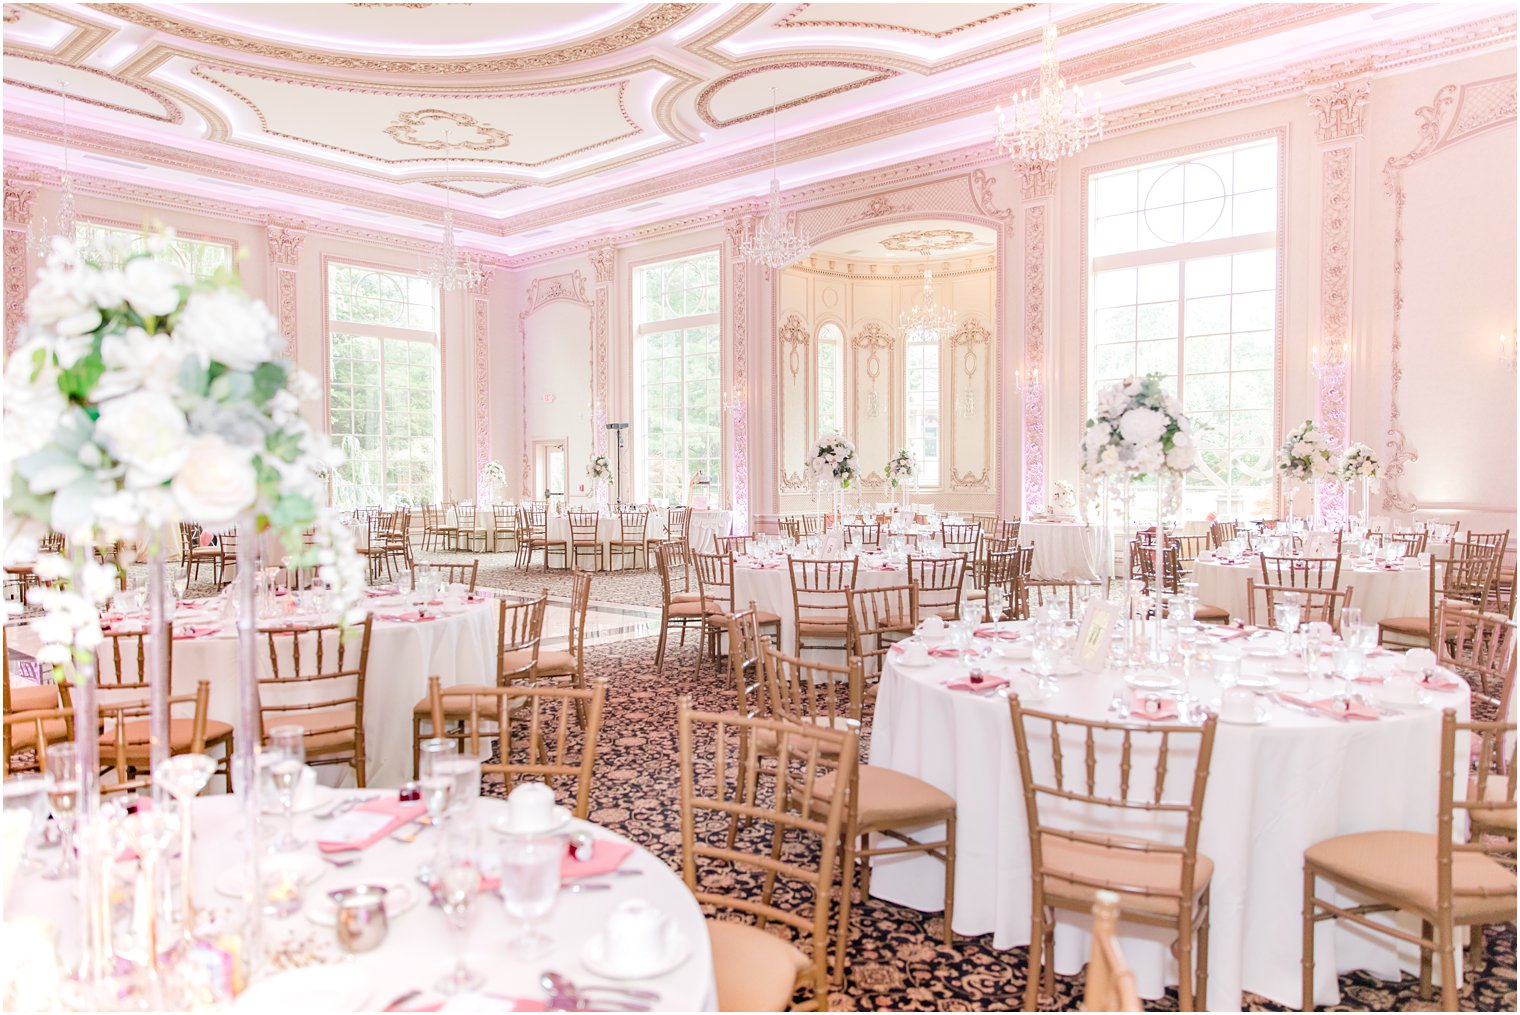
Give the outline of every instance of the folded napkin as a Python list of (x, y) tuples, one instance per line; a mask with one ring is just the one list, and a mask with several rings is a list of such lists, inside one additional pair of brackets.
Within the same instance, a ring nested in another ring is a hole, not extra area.
[(973, 681), (970, 676), (955, 678), (947, 682), (945, 686), (952, 690), (963, 690), (984, 691), (993, 690), (1008, 684), (1008, 680), (998, 676), (985, 673), (980, 681)]
[(974, 636), (979, 638), (1003, 640), (1004, 641), (1015, 641), (1020, 639), (1022, 635), (1018, 632), (1006, 630), (1001, 631), (995, 630), (989, 626), (985, 628), (979, 628), (974, 632)]
[(606, 874), (618, 868), (634, 851), (634, 844), (615, 840), (597, 839), (593, 841), (591, 859), (583, 861), (578, 860), (567, 850), (561, 864), (560, 875), (562, 879), (587, 878)]
[(173, 631), (172, 637), (177, 640), (200, 638), (218, 633), (220, 630), (220, 626), (204, 626), (200, 627), (192, 627), (178, 628)]
[(466, 602), (472, 603), (476, 603), (489, 601), (492, 597), (486, 595), (472, 594), (466, 595)]
[(1161, 721), (1178, 719), (1178, 711), (1176, 698), (1166, 695), (1142, 695), (1131, 691), (1129, 703), (1131, 716), (1150, 721)]
[(393, 595), (398, 591), (393, 587), (389, 587), (381, 586), (382, 587), (366, 588), (364, 594), (370, 597), (381, 597)]
[(1240, 628), (1232, 628), (1214, 632), (1213, 635), (1218, 641), (1228, 641), (1243, 637), (1253, 632), (1256, 628), (1245, 627)]
[(318, 841), (318, 848), (323, 852), (335, 852), (361, 850), (369, 847), (398, 829), (427, 813), (426, 805), (420, 802), (402, 802), (393, 796), (383, 796), (360, 805), (333, 820), (325, 831), (326, 837)]
[(197, 547), (205, 548), (212, 545), (214, 541), (214, 535), (203, 528), (197, 536)]
[(1461, 686), (1462, 682), (1436, 669), (1427, 674), (1422, 681), (1422, 685), (1438, 691), (1452, 691)]
[(404, 622), (426, 622), (433, 621), (437, 619), (436, 615), (424, 614), (416, 611), (412, 612), (395, 614), (383, 614), (379, 616), (379, 619), (387, 621)]
[(1352, 702), (1330, 698), (1313, 700), (1286, 693), (1279, 692), (1279, 698), (1287, 703), (1322, 712), (1327, 715), (1334, 715), (1361, 720), (1378, 720), (1379, 712), (1374, 708)]
[(534, 1000), (486, 994), (459, 994), (444, 1001), (417, 1006), (387, 1008), (388, 1012), (541, 1012), (547, 1010), (546, 1002)]
[(444, 605), (445, 600), (439, 599), (433, 600), (428, 600), (426, 605), (431, 606), (440, 606)]

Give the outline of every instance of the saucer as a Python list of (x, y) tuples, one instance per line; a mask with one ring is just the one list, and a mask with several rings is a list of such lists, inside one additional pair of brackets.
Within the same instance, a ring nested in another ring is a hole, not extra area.
[(1209, 710), (1217, 716), (1219, 722), (1232, 725), (1249, 726), (1258, 726), (1267, 723), (1271, 717), (1271, 712), (1264, 706), (1258, 703), (1254, 707), (1254, 718), (1247, 720), (1226, 718), (1221, 709), (1221, 701), (1217, 699), (1210, 702), (1208, 706)]
[[(1236, 678), (1236, 686), (1254, 690), (1259, 689), (1269, 689), (1276, 686), (1281, 682), (1278, 677), (1268, 674), (1248, 675), (1242, 674)], [(1301, 673), (1304, 671), (1296, 671)]]
[(910, 661), (906, 653), (894, 655), (893, 662), (897, 665), (913, 669), (920, 669), (929, 667), (936, 661), (934, 657), (926, 655), (922, 661)]
[(690, 944), (680, 930), (671, 925), (667, 925), (664, 953), (656, 962), (645, 968), (632, 970), (609, 964), (605, 951), (604, 932), (599, 931), (585, 942), (579, 953), (580, 962), (593, 974), (614, 980), (635, 980), (656, 977), (673, 970), (687, 959), (691, 952)]
[(547, 835), (562, 831), (572, 818), (572, 812), (565, 807), (556, 805), (553, 809), (549, 825), (536, 828), (519, 828), (511, 826), (511, 816), (510, 812), (493, 820), (490, 826), (494, 831), (504, 835)]
[[(285, 854), (276, 854), (261, 859), (260, 872), (265, 877), (276, 870), (286, 870), (303, 886), (310, 886), (322, 877), (326, 869), (322, 860), (308, 853), (293, 852)], [(215, 891), (227, 896), (237, 898), (243, 895), (243, 867), (239, 865), (223, 872), (214, 883)]]
[[(387, 917), (392, 920), (417, 905), (421, 898), (421, 893), (414, 884), (403, 880), (388, 878), (371, 878), (356, 882), (386, 888), (385, 907)], [(309, 901), (303, 909), (304, 914), (314, 925), (335, 926), (338, 905), (325, 891)], [(339, 888), (354, 887), (348, 885)]]
[(1165, 674), (1142, 673), (1127, 675), (1124, 679), (1126, 684), (1135, 688), (1149, 691), (1172, 690), (1180, 689), (1182, 685), (1180, 679)]

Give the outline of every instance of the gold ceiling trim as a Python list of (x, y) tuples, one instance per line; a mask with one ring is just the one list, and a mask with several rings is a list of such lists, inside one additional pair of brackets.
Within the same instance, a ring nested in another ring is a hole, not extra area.
[(180, 124), (185, 121), (183, 110), (163, 92), (152, 86), (121, 78), (112, 73), (81, 65), (40, 52), (28, 49), (7, 47), (4, 55), (60, 67), (94, 76), (134, 90), (157, 102), (164, 109), (161, 115), (80, 94), (69, 93), (65, 96), (63, 90), (5, 76), (4, 83), (11, 86), (105, 109), (136, 116), (155, 122), (169, 124)]
[(942, 39), (1041, 6), (1034, 3), (1019, 4), (940, 32), (934, 32), (905, 25), (851, 20), (793, 20), (802, 12), (814, 5), (810, 3), (802, 3), (773, 23), (773, 28), (836, 28), (859, 29), (896, 32), (934, 39)]
[(775, 70), (818, 68), (837, 68), (858, 70), (870, 72), (870, 76), (832, 87), (776, 105), (775, 111), (783, 111), (899, 76), (899, 71), (868, 62), (835, 60), (781, 60), (776, 62), (759, 65), (725, 75), (705, 86), (697, 98), (696, 109), (699, 116), (710, 126), (723, 128), (765, 117), (772, 112), (772, 107), (766, 106), (727, 120), (718, 119), (711, 109), (711, 102), (722, 90), (746, 77)]
[(249, 56), (275, 59), (345, 71), (366, 71), (437, 76), (500, 74), (551, 69), (613, 54), (658, 36), (695, 13), (703, 4), (657, 4), (593, 39), (524, 54), (444, 59), (391, 58), (368, 56), (285, 45), (198, 25), (180, 18), (171, 17), (142, 4), (97, 4), (85, 5), (101, 13), (193, 43), (219, 47)]
[[(456, 147), (474, 151), (489, 151), (509, 146), (512, 138), (508, 132), (482, 122), (470, 115), (436, 108), (403, 111), (384, 132), (397, 143), (433, 151), (447, 151)], [(418, 138), (418, 130), (435, 121), (446, 121), (481, 137), (478, 141), (467, 140), (455, 141), (451, 137), (445, 140), (422, 140)]]

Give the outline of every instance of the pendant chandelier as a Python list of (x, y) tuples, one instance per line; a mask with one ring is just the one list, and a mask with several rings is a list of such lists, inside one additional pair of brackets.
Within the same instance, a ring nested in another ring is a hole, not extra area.
[(776, 91), (772, 88), (772, 175), (767, 213), (745, 230), (740, 243), (740, 257), (748, 261), (756, 261), (773, 270), (783, 268), (799, 260), (810, 249), (806, 236), (789, 224), (788, 217), (781, 209), (776, 132)]
[[(446, 204), (443, 220), (444, 231), (442, 244), (437, 248), (428, 265), (426, 273), (428, 278), (444, 292), (473, 289), (479, 286), (484, 279), (485, 272), (478, 256), (457, 246), (454, 228), (450, 189), (445, 186)], [(453, 152), (453, 147), (446, 135), (445, 142), (445, 152)]]
[(1011, 108), (1011, 124), (1005, 121), (1003, 107), (997, 106), (997, 147), (1017, 163), (1050, 163), (1082, 151), (1093, 140), (1102, 138), (1104, 122), (1100, 107), (1101, 95), (1096, 96), (1089, 113), (1080, 85), (1068, 90), (1060, 71), (1056, 50), (1057, 27), (1049, 21), (1043, 31), (1043, 49), (1038, 96), (1031, 96), (1027, 88), (1016, 94)]
[(938, 340), (954, 331), (957, 317), (956, 312), (949, 307), (940, 305), (936, 302), (932, 286), (932, 270), (925, 269), (923, 291), (918, 301), (900, 315), (900, 328), (906, 340), (912, 342), (930, 342)]
[(45, 216), (37, 220), (35, 232), (29, 227), (34, 255), (41, 261), (50, 256), (54, 237), (61, 237), (72, 242), (76, 240), (76, 224), (75, 203), (69, 166), (70, 144), (68, 116), (68, 99), (66, 83), (60, 80), (58, 85), (62, 103), (62, 168), (60, 176), (60, 192), (55, 225), (50, 227)]

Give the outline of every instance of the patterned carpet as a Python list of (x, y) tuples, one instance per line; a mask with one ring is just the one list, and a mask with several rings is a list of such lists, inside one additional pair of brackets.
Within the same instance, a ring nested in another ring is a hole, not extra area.
[[(676, 716), (680, 697), (690, 695), (698, 707), (718, 711), (732, 707), (732, 694), (708, 665), (700, 681), (693, 679), (694, 648), (672, 649), (663, 674), (652, 669), (653, 639), (644, 639), (588, 649), (588, 673), (609, 679), (609, 707), (601, 738), (591, 818), (639, 842), (678, 868), (680, 852)], [(954, 948), (943, 945), (940, 917), (872, 899), (853, 909), (853, 946), (844, 989), (830, 995), (831, 1010), (1009, 1010), (1021, 1007), (1026, 951), (993, 949), (990, 936), (957, 939)], [(1463, 1010), (1516, 1010), (1515, 927), (1489, 928), (1484, 966), (1466, 981), (1461, 997)], [(1415, 979), (1387, 983), (1361, 973), (1342, 977), (1343, 1004), (1336, 1010), (1435, 1010), (1436, 1002), (1419, 1001)], [(1058, 977), (1056, 1008), (1076, 1011), (1083, 991), (1082, 977)], [(1286, 1010), (1263, 999), (1247, 996), (1248, 1010)], [(1175, 992), (1149, 1005), (1151, 1010), (1176, 1010)], [(746, 888), (742, 881), (725, 883), (724, 891)]]

